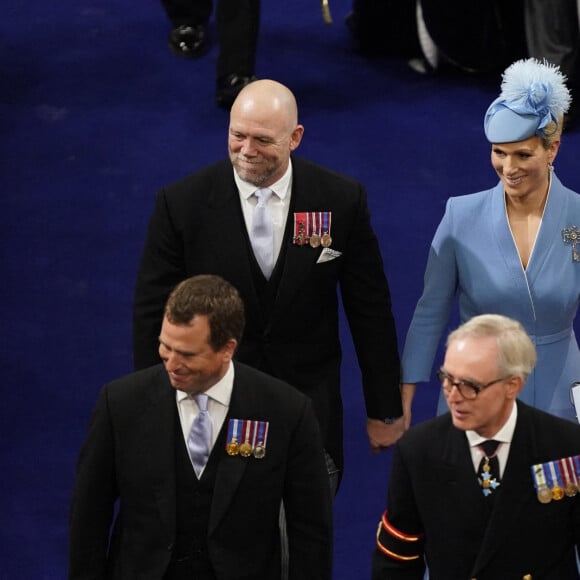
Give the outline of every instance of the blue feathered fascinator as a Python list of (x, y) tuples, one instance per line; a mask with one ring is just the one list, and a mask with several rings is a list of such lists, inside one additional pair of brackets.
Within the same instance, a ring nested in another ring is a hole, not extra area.
[(531, 58), (517, 61), (508, 67), (502, 75), (501, 94), (489, 107), (485, 115), (484, 124), (485, 135), (490, 143), (502, 143), (522, 141), (536, 135), (542, 138), (547, 137), (546, 127), (552, 120), (558, 126), (564, 113), (568, 112), (571, 102), (571, 95), (565, 84), (566, 77), (557, 66), (551, 64), (545, 60)]

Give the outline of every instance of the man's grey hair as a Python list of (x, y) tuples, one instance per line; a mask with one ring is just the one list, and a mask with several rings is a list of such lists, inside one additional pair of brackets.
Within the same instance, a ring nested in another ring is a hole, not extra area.
[(447, 340), (447, 347), (455, 341), (470, 337), (481, 338), (495, 338), (498, 346), (498, 370), (502, 376), (519, 376), (525, 381), (534, 368), (537, 358), (536, 350), (530, 338), (521, 324), (517, 321), (502, 315), (492, 314), (475, 316), (450, 333)]

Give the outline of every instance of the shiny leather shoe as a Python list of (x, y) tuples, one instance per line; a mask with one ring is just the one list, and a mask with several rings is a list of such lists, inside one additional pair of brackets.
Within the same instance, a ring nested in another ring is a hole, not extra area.
[(169, 46), (174, 53), (187, 58), (197, 58), (202, 56), (207, 53), (209, 46), (206, 27), (203, 25), (182, 25), (175, 28), (170, 32), (169, 39)]
[(256, 79), (255, 75), (248, 76), (244, 76), (233, 74), (232, 74), (217, 79), (216, 100), (219, 106), (223, 108), (230, 109), (235, 99), (241, 90), (247, 85)]

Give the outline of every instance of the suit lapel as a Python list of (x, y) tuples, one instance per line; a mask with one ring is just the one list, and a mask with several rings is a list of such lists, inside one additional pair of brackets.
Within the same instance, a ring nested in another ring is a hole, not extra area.
[(485, 510), (485, 501), (474, 470), (468, 442), (464, 432), (456, 429), (451, 423), (445, 450), (442, 457), (441, 474), (443, 485), (457, 490), (455, 501), (457, 506), (456, 512), (461, 519), (467, 514), (479, 514)]
[[(535, 283), (539, 276), (549, 275), (546, 271), (545, 266), (549, 266), (551, 260), (558, 259), (554, 252), (554, 234), (561, 239), (563, 227), (574, 225), (565, 221), (570, 214), (569, 199), (564, 190), (562, 185), (556, 176), (552, 174), (552, 181), (549, 194), (539, 230), (527, 271), (528, 277), (531, 283)], [(562, 243), (560, 249), (567, 253), (572, 250)]]
[[(240, 456), (228, 456), (224, 448), (215, 448), (212, 452), (220, 455), (218, 464), (209, 523), (209, 535), (213, 532), (226, 515), (248, 464), (248, 459)], [(235, 372), (233, 390), (229, 410), (223, 428), (227, 430), (230, 418), (249, 419), (253, 408), (253, 397), (251, 392), (244, 383), (243, 378), (240, 378), (239, 365), (235, 365)]]
[[(507, 216), (505, 204), (505, 196), (503, 186), (500, 181), (493, 190), (491, 203), (492, 213), (489, 217), (497, 249), (505, 264), (505, 270), (510, 276), (515, 289), (514, 292), (528, 296), (526, 273), (522, 268), (521, 262), (516, 245), (513, 238)], [(530, 303), (531, 313), (533, 317), (533, 305)]]
[(294, 212), (329, 211), (328, 202), (328, 196), (319, 190), (315, 180), (308, 177), (309, 172), (307, 168), (302, 165), (300, 159), (292, 158), (293, 171), (291, 200), (285, 232), (286, 255), (281, 275), (278, 292), (272, 313), (270, 325), (274, 322), (279, 315), (285, 312), (288, 306), (293, 300), (296, 293), (303, 290), (310, 275), (312, 268), (316, 267), (316, 263), (323, 249), (321, 247), (314, 249), (309, 246), (299, 246), (292, 242), (294, 223)]
[(154, 480), (159, 482), (155, 490), (158, 509), (169, 536), (173, 538), (175, 527), (176, 493), (175, 464), (175, 438), (176, 404), (175, 393), (164, 370), (160, 365), (158, 374), (154, 375), (149, 386), (149, 395), (147, 403), (138, 425), (135, 426), (136, 431), (141, 433), (140, 442), (147, 451), (145, 455), (148, 461), (148, 472), (155, 475)]
[(233, 178), (233, 170), (229, 162), (224, 162), (224, 168), (213, 184), (212, 189), (208, 194), (207, 213), (208, 218), (204, 228), (208, 232), (207, 239), (207, 248), (211, 255), (215, 256), (214, 264), (224, 264), (224, 269), (217, 272), (230, 280), (249, 303), (245, 305), (249, 312), (260, 314), (263, 310), (260, 304), (252, 275), (252, 262), (251, 247), (241, 207), (238, 191)]
[[(440, 487), (437, 491), (448, 503), (446, 522), (450, 530), (469, 530), (468, 537), (483, 538), (483, 544), (489, 544), (489, 548), (496, 539), (490, 532), (490, 507), (489, 502), (483, 494), (475, 472), (467, 439), (464, 432), (457, 429), (450, 424), (445, 448), (441, 458), (441, 466), (437, 469)], [(469, 577), (476, 576), (475, 572), (480, 570), (481, 562), (485, 562), (490, 554), (486, 551), (482, 559), (482, 551), (477, 543), (466, 546), (466, 552), (475, 560), (474, 571)]]
[(501, 483), (501, 491), (496, 498), (490, 516), (486, 532), (482, 542), (480, 551), (473, 568), (472, 575), (477, 575), (493, 556), (500, 546), (505, 543), (506, 535), (513, 534), (518, 527), (517, 520), (528, 500), (532, 483), (531, 477), (525, 476), (529, 471), (534, 453), (532, 448), (533, 434), (525, 410), (519, 404), (517, 422), (505, 470)]

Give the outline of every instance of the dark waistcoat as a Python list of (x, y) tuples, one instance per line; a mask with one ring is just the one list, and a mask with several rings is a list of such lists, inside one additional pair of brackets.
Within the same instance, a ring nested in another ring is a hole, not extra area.
[(163, 580), (216, 580), (207, 548), (207, 538), (210, 512), (217, 469), (221, 455), (220, 450), (225, 449), (225, 422), (200, 480), (198, 480), (193, 469), (183, 437), (179, 416), (176, 411), (175, 431), (176, 499), (176, 535), (175, 546), (171, 563)]

